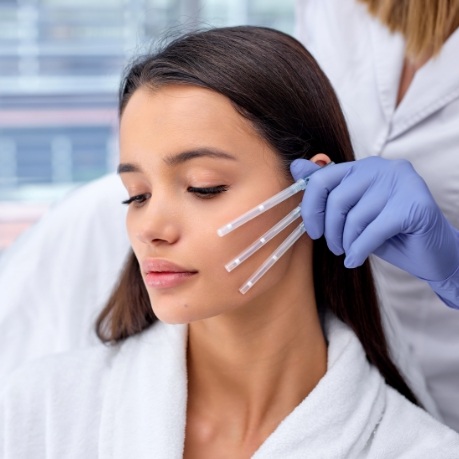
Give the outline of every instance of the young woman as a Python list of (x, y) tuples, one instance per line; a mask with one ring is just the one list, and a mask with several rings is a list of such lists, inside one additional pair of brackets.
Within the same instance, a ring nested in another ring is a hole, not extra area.
[(230, 274), (223, 266), (300, 202), (298, 195), (222, 239), (217, 234), (217, 229), (293, 182), (288, 169), (294, 159), (307, 158), (321, 165), (354, 159), (343, 116), (329, 83), (309, 53), (293, 38), (268, 28), (234, 27), (194, 33), (178, 38), (156, 54), (143, 57), (129, 68), (120, 91), (120, 176), (128, 193), (127, 228), (133, 251), (111, 298), (96, 324), (99, 337), (111, 345), (49, 359), (17, 374), (2, 397), (0, 443), (7, 457), (208, 458), (266, 458), (455, 457), (459, 451), (459, 436), (423, 411), (389, 356), (368, 264), (350, 271), (328, 250), (323, 239), (314, 242), (306, 235), (244, 296), (238, 289), (289, 231), (290, 227)]

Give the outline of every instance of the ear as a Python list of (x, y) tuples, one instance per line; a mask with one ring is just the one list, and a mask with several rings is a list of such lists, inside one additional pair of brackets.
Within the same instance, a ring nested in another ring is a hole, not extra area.
[(322, 167), (330, 163), (331, 161), (331, 159), (326, 154), (322, 153), (319, 153), (315, 155), (309, 160), (311, 161), (318, 165)]

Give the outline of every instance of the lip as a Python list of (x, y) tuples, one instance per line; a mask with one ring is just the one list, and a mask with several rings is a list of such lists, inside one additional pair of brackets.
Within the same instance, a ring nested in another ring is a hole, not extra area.
[(144, 275), (146, 285), (150, 287), (162, 289), (170, 288), (178, 286), (182, 284), (192, 277), (197, 274), (197, 271), (192, 269), (186, 268), (164, 259), (146, 259), (141, 263), (142, 271)]

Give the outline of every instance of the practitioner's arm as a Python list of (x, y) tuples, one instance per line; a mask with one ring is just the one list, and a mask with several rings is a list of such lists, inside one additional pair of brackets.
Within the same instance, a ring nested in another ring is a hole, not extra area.
[[(345, 254), (345, 265), (349, 268), (360, 266), (371, 253), (427, 282), (444, 303), (453, 308), (459, 309), (459, 231), (450, 224), (437, 205), (424, 181), (415, 171), (409, 162), (404, 160), (387, 160), (376, 156), (355, 161), (335, 165), (323, 169), (311, 176), (301, 207), (302, 215), (307, 233), (314, 240), (324, 235), (331, 251), (337, 255)], [(319, 167), (308, 160), (295, 160), (290, 167), (295, 179), (309, 175)]]

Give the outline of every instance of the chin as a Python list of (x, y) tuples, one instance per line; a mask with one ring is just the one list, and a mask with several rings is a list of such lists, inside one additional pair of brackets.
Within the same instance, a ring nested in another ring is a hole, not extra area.
[[(170, 324), (186, 324), (219, 316), (226, 313), (231, 312), (241, 306), (240, 301), (242, 296), (238, 293), (234, 294), (234, 298), (226, 292), (221, 291), (209, 295), (209, 289), (206, 294), (185, 292), (171, 292), (155, 294), (150, 295), (150, 301), (154, 314), (160, 321)], [(223, 303), (222, 297), (227, 297)]]
[(174, 325), (183, 324), (187, 324), (191, 321), (188, 314), (185, 311), (179, 312), (176, 310), (165, 310), (161, 308), (155, 308), (154, 306), (153, 311), (155, 315), (161, 322), (169, 324), (176, 324)]
[(194, 316), (192, 307), (188, 304), (177, 300), (173, 301), (158, 300), (154, 301), (151, 299), (152, 308), (155, 315), (160, 321), (169, 324), (187, 324), (197, 319)]
[(168, 304), (158, 304), (157, 302), (153, 308), (154, 315), (162, 322), (169, 324), (186, 324), (212, 318), (221, 314), (214, 311), (209, 312), (195, 307), (191, 304), (186, 304), (178, 302), (171, 304), (169, 301)]

